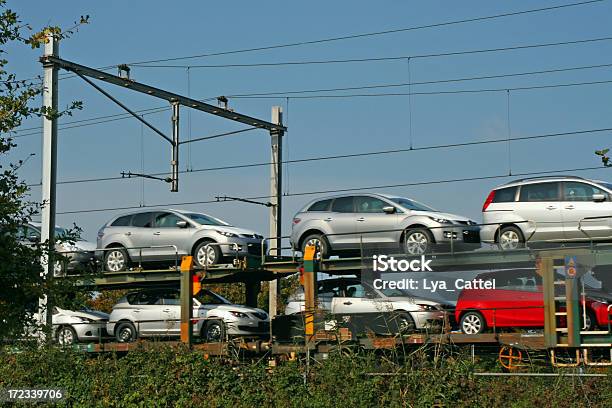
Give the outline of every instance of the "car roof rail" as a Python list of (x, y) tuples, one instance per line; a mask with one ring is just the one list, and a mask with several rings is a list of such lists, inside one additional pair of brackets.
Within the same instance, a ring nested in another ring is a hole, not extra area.
[(535, 180), (548, 179), (554, 179), (565, 178), (570, 179), (585, 180), (583, 177), (571, 175), (549, 175), (545, 176), (542, 176), (530, 177), (519, 179), (514, 180), (506, 183), (504, 185), (522, 182)]

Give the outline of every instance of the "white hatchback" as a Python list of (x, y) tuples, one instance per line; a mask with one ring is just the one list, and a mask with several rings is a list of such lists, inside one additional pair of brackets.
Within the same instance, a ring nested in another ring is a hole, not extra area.
[(549, 176), (538, 178), (522, 179), (497, 187), (490, 192), (483, 206), (483, 221), (485, 225), (481, 229), (481, 240), (486, 243), (498, 244), (501, 250), (509, 250), (522, 247), (527, 242), (575, 242), (612, 240), (612, 184), (606, 182), (590, 180), (572, 176)]

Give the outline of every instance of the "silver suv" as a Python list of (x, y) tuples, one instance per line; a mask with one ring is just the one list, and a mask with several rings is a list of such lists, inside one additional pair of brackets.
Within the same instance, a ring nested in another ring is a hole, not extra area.
[(176, 261), (177, 256), (192, 255), (199, 266), (221, 263), (224, 257), (250, 255), (260, 255), (263, 236), (252, 231), (233, 226), (212, 216), (196, 212), (168, 209), (170, 210), (144, 211), (119, 216), (112, 219), (99, 230), (97, 243), (98, 257), (103, 258), (105, 270), (114, 272), (124, 270), (129, 267), (130, 262), (139, 262)]
[(434, 244), (446, 247), (452, 241), (455, 249), (480, 247), (479, 229), (474, 221), (462, 216), (440, 212), (414, 200), (397, 196), (378, 194), (358, 194), (337, 196), (320, 199), (311, 202), (298, 212), (293, 219), (291, 241), (293, 247), (303, 252), (307, 244), (318, 246), (320, 250), (319, 255), (326, 256), (338, 251), (359, 249), (362, 244), (399, 244), (408, 255), (421, 255), (432, 250)]
[(606, 240), (612, 239), (612, 185), (606, 182), (590, 180), (572, 176), (543, 177), (517, 180), (495, 188), (489, 194), (483, 206), (483, 220), (486, 225), (480, 230), (483, 242), (498, 244), (501, 249), (515, 249), (523, 246), (526, 241), (570, 242)]

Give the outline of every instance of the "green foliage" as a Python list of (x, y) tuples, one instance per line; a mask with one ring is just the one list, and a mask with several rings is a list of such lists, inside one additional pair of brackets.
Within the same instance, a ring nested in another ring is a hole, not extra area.
[[(401, 366), (373, 353), (360, 352), (349, 357), (330, 354), (329, 359), (306, 366), (303, 361), (284, 362), (271, 370), (264, 360), (238, 366), (221, 360), (206, 360), (202, 354), (184, 349), (159, 346), (156, 350), (131, 352), (121, 357), (114, 355), (89, 356), (68, 350), (35, 350), (14, 354), (0, 354), (0, 387), (14, 387), (51, 386), (65, 388), (68, 399), (62, 405), (78, 407), (147, 407), (151, 406), (202, 407), (368, 407), (380, 406), (399, 407), (405, 406), (416, 407), (448, 406), (457, 407), (567, 407), (605, 407), (612, 397), (612, 378), (475, 377), (471, 374), (475, 368), (471, 361), (460, 358), (449, 358), (437, 361), (415, 352)], [(396, 375), (370, 375), (377, 373), (388, 373)]]
[[(12, 137), (13, 130), (20, 126), (25, 119), (32, 117), (70, 115), (73, 111), (83, 108), (79, 101), (72, 103), (61, 112), (51, 112), (51, 108), (34, 106), (35, 99), (42, 91), (41, 85), (18, 79), (15, 74), (7, 71), (8, 60), (0, 57), (0, 156), (3, 160), (0, 165), (0, 260), (0, 340), (19, 338), (36, 324), (31, 311), (36, 308), (37, 300), (44, 293), (53, 292), (57, 299), (75, 305), (77, 297), (69, 293), (73, 291), (74, 283), (71, 279), (47, 281), (42, 275), (41, 259), (43, 255), (56, 260), (63, 260), (61, 256), (55, 253), (55, 248), (49, 248), (47, 242), (24, 245), (17, 238), (18, 231), (40, 210), (41, 204), (31, 200), (27, 185), (19, 179), (19, 171), (26, 160), (6, 164), (4, 159), (15, 146)], [(47, 40), (47, 36), (50, 32), (60, 38), (66, 38), (76, 31), (79, 25), (88, 22), (85, 17), (69, 31), (63, 31), (56, 27), (48, 27), (36, 33), (20, 20), (16, 13), (5, 8), (5, 0), (0, 0), (0, 56), (7, 56), (6, 48), (20, 44), (38, 48)], [(78, 238), (78, 229), (69, 232), (63, 239), (70, 242)]]

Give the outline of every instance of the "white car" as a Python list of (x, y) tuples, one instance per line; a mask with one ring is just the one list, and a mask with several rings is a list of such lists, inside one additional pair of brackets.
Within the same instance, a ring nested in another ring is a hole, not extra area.
[(85, 342), (100, 341), (107, 337), (106, 332), (106, 326), (109, 316), (107, 313), (85, 309), (78, 311), (73, 311), (54, 307), (52, 317), (53, 331), (54, 339), (61, 345), (70, 345), (79, 342)]
[(486, 225), (481, 228), (481, 238), (483, 242), (497, 244), (502, 250), (511, 250), (524, 246), (526, 242), (567, 242), (608, 241), (612, 240), (612, 185), (606, 182), (590, 180), (572, 176), (548, 176), (517, 180), (495, 188), (489, 194), (483, 206), (483, 220)]
[[(181, 315), (180, 294), (179, 289), (149, 289), (130, 293), (121, 299), (113, 308), (107, 326), (108, 335), (115, 336), (118, 342), (131, 342), (140, 337), (171, 337), (180, 336), (180, 319)], [(233, 304), (221, 296), (211, 291), (203, 289), (193, 297), (193, 319), (197, 322), (193, 323), (193, 335), (202, 337), (208, 341), (222, 341), (228, 336), (260, 337), (269, 333), (269, 318), (267, 313), (260, 309)]]
[[(362, 316), (372, 314), (373, 317), (392, 313), (398, 320), (398, 326), (404, 331), (429, 328), (443, 319), (445, 313), (441, 305), (435, 302), (408, 297), (404, 292), (394, 289), (387, 289), (379, 290), (354, 278), (334, 278), (319, 281), (317, 294), (320, 308), (334, 315), (344, 315), (357, 314)], [(296, 314), (304, 311), (304, 293), (301, 288), (297, 294), (290, 298), (285, 310), (285, 314)]]

